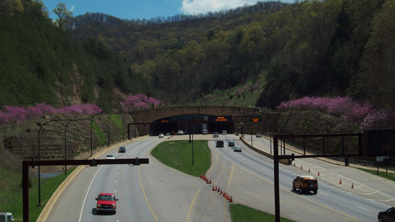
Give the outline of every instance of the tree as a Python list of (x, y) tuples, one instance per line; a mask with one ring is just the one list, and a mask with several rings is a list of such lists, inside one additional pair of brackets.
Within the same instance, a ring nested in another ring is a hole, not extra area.
[(73, 18), (73, 14), (72, 11), (67, 10), (67, 7), (65, 3), (58, 3), (57, 6), (53, 11), (58, 17), (58, 19), (56, 19), (56, 23), (60, 29), (65, 23), (71, 23), (71, 21), (69, 21)]

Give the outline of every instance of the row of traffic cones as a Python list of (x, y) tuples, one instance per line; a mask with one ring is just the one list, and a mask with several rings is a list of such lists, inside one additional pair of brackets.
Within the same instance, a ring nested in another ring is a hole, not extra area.
[[(352, 189), (354, 189), (353, 182), (351, 188)], [(317, 176), (320, 176), (319, 170)], [(342, 184), (341, 178), (339, 184)], [(302, 164), (300, 168), (301, 169), (303, 169)], [(308, 171), (310, 173), (311, 172), (310, 169), (310, 167)], [(294, 162), (294, 166), (297, 166), (295, 164)]]
[[(352, 182), (352, 184), (351, 189), (355, 188), (354, 187)], [(339, 184), (342, 184), (341, 178)]]
[(232, 195), (231, 197), (227, 192), (221, 190), (223, 189), (218, 186), (218, 187), (214, 185), (213, 186), (212, 191), (215, 191), (220, 192), (220, 196), (221, 195), (230, 202), (234, 202), (233, 201)]
[(211, 184), (212, 183), (210, 178), (209, 180), (207, 176), (201, 174), (200, 177), (201, 178), (207, 182), (207, 184)]
[[(320, 176), (319, 170), (317, 176)], [(303, 169), (302, 164), (300, 168), (301, 169)], [(310, 173), (311, 172), (310, 169), (310, 167), (308, 171)], [(294, 166), (297, 166), (295, 164), (294, 162)]]

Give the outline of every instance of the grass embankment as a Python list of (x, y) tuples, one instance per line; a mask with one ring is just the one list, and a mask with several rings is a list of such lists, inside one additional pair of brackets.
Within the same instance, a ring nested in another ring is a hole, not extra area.
[[(208, 146), (208, 142), (203, 140), (194, 140), (194, 165), (192, 165), (192, 144), (187, 141), (167, 141), (158, 145), (151, 153), (154, 157), (164, 164), (187, 174), (198, 177), (202, 174), (206, 173), (210, 167), (211, 163), (211, 152)], [(244, 222), (267, 221), (275, 221), (275, 216), (240, 204), (230, 204), (230, 213), (233, 222)], [(287, 219), (281, 218), (281, 221), (292, 221)]]
[[(0, 168), (1, 175), (1, 180), (6, 180), (7, 187), (2, 187), (0, 194), (0, 206), (1, 212), (10, 212), (14, 215), (15, 221), (23, 221), (23, 194), (21, 186), (22, 179), (22, 175), (18, 172), (11, 172)], [(29, 221), (36, 221), (48, 201), (52, 195), (59, 186), (72, 172), (74, 168), (67, 170), (67, 175), (64, 175), (64, 173), (54, 177), (45, 179), (41, 179), (41, 200), (42, 206), (35, 206), (38, 202), (38, 178), (31, 178), (32, 186), (29, 190)]]
[(378, 176), (377, 174), (377, 170), (372, 170), (360, 168), (358, 168), (358, 169), (372, 174), (395, 182), (395, 174), (393, 173), (387, 173), (387, 177), (386, 174), (385, 169), (381, 168), (380, 167), (379, 174)]

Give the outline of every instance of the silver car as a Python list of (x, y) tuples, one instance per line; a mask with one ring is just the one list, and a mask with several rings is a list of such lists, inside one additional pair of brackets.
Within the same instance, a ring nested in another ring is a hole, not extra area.
[(236, 145), (233, 147), (234, 152), (242, 152), (242, 148), (240, 146)]

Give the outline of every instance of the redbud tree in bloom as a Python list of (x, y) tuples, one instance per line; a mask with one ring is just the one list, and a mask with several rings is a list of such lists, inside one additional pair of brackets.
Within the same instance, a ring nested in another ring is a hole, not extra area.
[(0, 124), (15, 124), (13, 123), (23, 122), (29, 118), (33, 118), (37, 116), (43, 115), (60, 114), (83, 114), (92, 115), (97, 114), (101, 112), (101, 108), (95, 105), (89, 104), (74, 105), (57, 109), (51, 106), (44, 103), (39, 103), (32, 106), (27, 107), (17, 106), (3, 106), (0, 110)]
[[(374, 107), (370, 104), (352, 100), (350, 97), (339, 97), (334, 98), (312, 97), (304, 97), (300, 99), (289, 101), (283, 102), (276, 108), (282, 110), (288, 109), (299, 110), (316, 110), (328, 113), (332, 115), (340, 117), (345, 120), (356, 123), (362, 123), (366, 126), (370, 125), (376, 120), (389, 118), (391, 116), (388, 111), (376, 110), (372, 108)], [(395, 112), (393, 115), (395, 116)]]
[(144, 94), (138, 93), (127, 98), (123, 106), (125, 112), (136, 110), (145, 109), (146, 109), (150, 108), (152, 106), (157, 107), (161, 106), (165, 106), (165, 103), (152, 97), (148, 97), (148, 96)]

